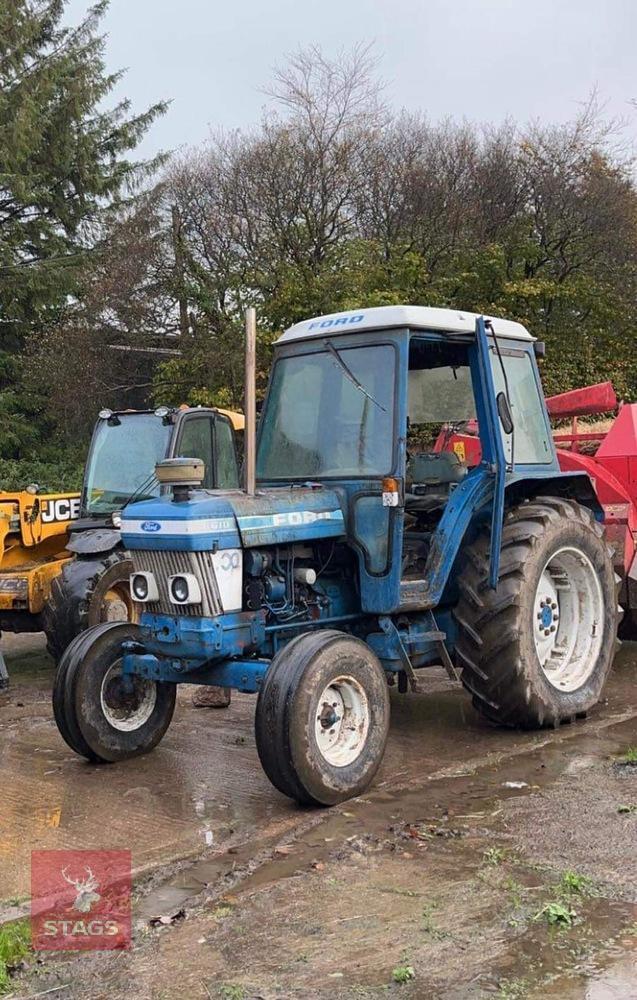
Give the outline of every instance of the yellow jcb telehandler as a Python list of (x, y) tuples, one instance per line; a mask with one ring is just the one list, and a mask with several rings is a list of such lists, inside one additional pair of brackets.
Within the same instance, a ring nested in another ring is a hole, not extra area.
[[(35, 484), (22, 491), (0, 491), (0, 630), (21, 632), (39, 631), (44, 628), (43, 613), (50, 596), (52, 580), (60, 574), (72, 555), (66, 548), (69, 538), (69, 525), (80, 516), (80, 494), (40, 494)], [(7, 671), (0, 653), (0, 689), (7, 686)]]

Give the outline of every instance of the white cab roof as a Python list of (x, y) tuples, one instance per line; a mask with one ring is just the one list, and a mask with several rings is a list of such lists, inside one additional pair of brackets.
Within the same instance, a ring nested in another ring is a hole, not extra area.
[[(404, 328), (443, 331), (451, 335), (473, 333), (475, 329), (475, 321), (479, 314), (435, 307), (400, 305), (347, 311), (312, 318), (298, 323), (291, 327), (278, 339), (277, 343), (329, 335), (352, 333), (362, 330), (375, 329)], [(492, 321), (496, 336), (528, 341), (535, 340), (524, 326), (517, 322), (496, 317), (484, 317)]]

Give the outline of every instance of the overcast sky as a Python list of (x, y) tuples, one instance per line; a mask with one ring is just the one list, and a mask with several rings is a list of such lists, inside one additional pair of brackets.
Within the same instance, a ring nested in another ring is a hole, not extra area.
[[(570, 118), (595, 86), (610, 115), (627, 117), (631, 139), (637, 138), (637, 114), (628, 103), (637, 96), (637, 2), (633, 0), (319, 0), (114, 0), (102, 26), (108, 34), (107, 61), (109, 70), (128, 68), (117, 95), (130, 97), (136, 111), (159, 99), (173, 99), (167, 116), (156, 124), (142, 148), (145, 154), (202, 142), (213, 127), (246, 127), (257, 120), (267, 99), (258, 91), (268, 83), (273, 66), (298, 47), (318, 42), (329, 56), (358, 42), (374, 42), (390, 104), (423, 110), (434, 120), (447, 115), (497, 123), (509, 114), (519, 121), (535, 117), (555, 121)], [(76, 21), (88, 8), (84, 0), (70, 0), (67, 10), (69, 20)]]

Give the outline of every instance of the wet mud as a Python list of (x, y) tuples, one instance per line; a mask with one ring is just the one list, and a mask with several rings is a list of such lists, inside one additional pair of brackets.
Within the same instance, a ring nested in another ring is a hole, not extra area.
[[(637, 746), (637, 646), (623, 646), (604, 703), (586, 720), (553, 732), (515, 733), (492, 728), (477, 718), (466, 695), (435, 671), (426, 677), (426, 695), (392, 698), (392, 734), (387, 756), (375, 785), (365, 796), (337, 809), (315, 812), (300, 809), (273, 790), (259, 769), (252, 732), (253, 700), (237, 697), (228, 712), (194, 710), (183, 691), (177, 717), (160, 748), (147, 758), (108, 768), (90, 768), (66, 749), (42, 706), (42, 675), (24, 679), (23, 716), (14, 694), (0, 712), (0, 778), (9, 795), (0, 841), (0, 895), (6, 903), (28, 890), (28, 846), (133, 847), (136, 881), (134, 947), (131, 952), (48, 958), (16, 979), (17, 996), (54, 988), (58, 997), (208, 997), (257, 998), (382, 996), (460, 998), (637, 999), (637, 767), (624, 763), (625, 750)], [(49, 826), (43, 818), (59, 807), (59, 821)]]

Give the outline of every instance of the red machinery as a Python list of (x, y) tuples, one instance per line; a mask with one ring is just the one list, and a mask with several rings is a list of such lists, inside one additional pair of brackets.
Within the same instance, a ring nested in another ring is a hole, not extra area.
[[(557, 430), (554, 434), (560, 467), (563, 471), (586, 472), (591, 479), (599, 501), (603, 508), (608, 540), (615, 550), (615, 568), (622, 578), (620, 600), (628, 614), (634, 609), (635, 625), (637, 617), (637, 404), (619, 404), (611, 382), (604, 382), (586, 388), (573, 390), (546, 399), (549, 415), (556, 420), (572, 419), (570, 433)], [(476, 421), (471, 421), (462, 434), (442, 429), (433, 450), (453, 450), (470, 466), (479, 464), (481, 454)], [(618, 413), (609, 428), (580, 430), (577, 419), (582, 416), (594, 416), (611, 411)]]

